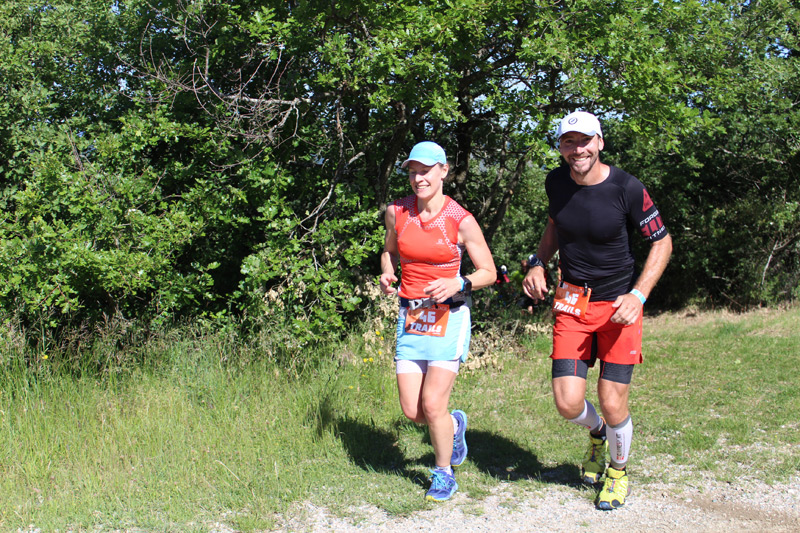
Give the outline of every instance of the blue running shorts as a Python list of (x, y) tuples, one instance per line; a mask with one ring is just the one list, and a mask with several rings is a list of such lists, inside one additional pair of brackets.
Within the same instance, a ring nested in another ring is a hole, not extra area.
[(397, 324), (396, 360), (413, 360), (446, 361), (459, 360), (465, 362), (468, 354), (471, 335), (471, 315), (469, 306), (463, 305), (456, 308), (450, 309), (444, 336), (439, 337), (435, 336), (410, 333), (405, 330), (406, 319), (408, 312), (408, 307), (400, 307)]

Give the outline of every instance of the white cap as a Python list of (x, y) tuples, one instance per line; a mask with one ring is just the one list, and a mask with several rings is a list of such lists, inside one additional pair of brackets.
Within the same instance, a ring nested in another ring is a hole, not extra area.
[(600, 123), (596, 116), (590, 113), (583, 111), (575, 111), (562, 118), (558, 126), (555, 138), (559, 139), (566, 133), (575, 131), (591, 136), (598, 135), (603, 138)]

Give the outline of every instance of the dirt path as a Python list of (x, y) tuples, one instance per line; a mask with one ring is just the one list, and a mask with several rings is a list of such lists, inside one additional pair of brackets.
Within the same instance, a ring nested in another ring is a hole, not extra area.
[(613, 512), (596, 511), (591, 503), (591, 491), (567, 486), (549, 486), (542, 490), (524, 491), (506, 484), (500, 485), (491, 496), (477, 502), (464, 494), (458, 494), (450, 502), (402, 517), (390, 516), (375, 507), (354, 508), (347, 518), (330, 515), (326, 510), (307, 503), (297, 508), (290, 518), (284, 520), (278, 530), (295, 532), (366, 531), (407, 533), (417, 531), (446, 532), (513, 532), (534, 531), (571, 532), (575, 531), (654, 532), (740, 532), (745, 531), (800, 532), (800, 479), (796, 478), (789, 483), (770, 487), (755, 481), (741, 480), (734, 485), (703, 481), (701, 486), (682, 487), (672, 484), (652, 484), (639, 487), (629, 496), (626, 506)]

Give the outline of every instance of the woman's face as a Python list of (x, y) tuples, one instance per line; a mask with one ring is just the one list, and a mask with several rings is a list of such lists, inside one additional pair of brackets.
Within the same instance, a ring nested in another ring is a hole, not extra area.
[(416, 161), (411, 161), (407, 166), (409, 173), (409, 181), (413, 191), (417, 196), (426, 199), (434, 196), (442, 191), (442, 185), (444, 180), (447, 175), (449, 168), (448, 164), (442, 164), (438, 163), (432, 166), (428, 166)]

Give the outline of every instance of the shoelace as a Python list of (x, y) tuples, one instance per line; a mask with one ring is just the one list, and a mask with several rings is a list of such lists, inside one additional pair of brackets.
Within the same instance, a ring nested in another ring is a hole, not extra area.
[(598, 451), (603, 450), (603, 448), (605, 441), (601, 441), (601, 443), (597, 444), (593, 442), (591, 444), (590, 454), (590, 458), (591, 462), (596, 460), (596, 456)]
[(610, 482), (609, 485), (608, 492), (610, 493), (614, 493), (616, 492), (616, 488), (617, 482), (621, 480), (621, 478), (617, 479), (618, 478), (608, 478)]
[(433, 470), (431, 470), (432, 474), (431, 482), (431, 489), (443, 489), (448, 487), (449, 483), (448, 476), (444, 472)]

